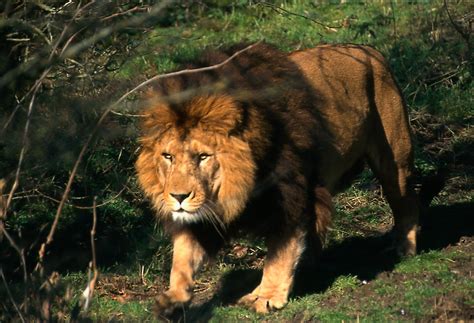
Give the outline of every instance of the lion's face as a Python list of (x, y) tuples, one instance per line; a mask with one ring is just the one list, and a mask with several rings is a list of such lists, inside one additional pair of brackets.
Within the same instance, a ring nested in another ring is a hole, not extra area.
[(153, 203), (160, 217), (169, 218), (176, 222), (189, 223), (201, 221), (208, 221), (215, 225), (223, 226), (233, 220), (244, 208), (254, 183), (255, 164), (252, 157), (249, 145), (240, 137), (229, 134), (237, 125), (241, 117), (240, 111), (228, 97), (206, 97), (196, 99), (177, 109), (162, 103), (154, 103), (143, 126), (147, 133), (142, 139), (142, 150), (136, 164), (140, 184)]
[(172, 215), (173, 220), (185, 222), (195, 222), (207, 217), (215, 216), (217, 209), (216, 199), (219, 188), (220, 168), (216, 155), (216, 149), (200, 140), (198, 131), (192, 131), (185, 140), (181, 140), (176, 131), (171, 131), (164, 138), (155, 144), (154, 153), (155, 166), (163, 185), (162, 203), (162, 212)]

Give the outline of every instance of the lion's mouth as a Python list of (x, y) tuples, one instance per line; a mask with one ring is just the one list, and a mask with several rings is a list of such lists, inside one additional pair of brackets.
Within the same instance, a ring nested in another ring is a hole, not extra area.
[(192, 223), (197, 222), (201, 220), (201, 216), (199, 216), (199, 214), (195, 212), (189, 212), (181, 208), (176, 211), (172, 211), (172, 217), (173, 221), (177, 222), (186, 223)]

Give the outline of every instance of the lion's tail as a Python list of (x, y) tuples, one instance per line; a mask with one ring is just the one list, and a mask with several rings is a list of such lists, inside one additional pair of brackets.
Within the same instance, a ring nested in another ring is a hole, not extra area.
[(315, 187), (315, 202), (316, 224), (316, 232), (319, 239), (322, 245), (324, 244), (326, 237), (327, 232), (332, 222), (332, 216), (334, 209), (332, 201), (332, 196), (326, 188), (322, 187)]

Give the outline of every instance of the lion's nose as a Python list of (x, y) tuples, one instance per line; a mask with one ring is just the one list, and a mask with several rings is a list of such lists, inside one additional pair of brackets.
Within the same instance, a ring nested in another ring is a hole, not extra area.
[(186, 198), (190, 196), (191, 192), (183, 194), (178, 194), (170, 193), (170, 195), (174, 198), (180, 203), (182, 203)]

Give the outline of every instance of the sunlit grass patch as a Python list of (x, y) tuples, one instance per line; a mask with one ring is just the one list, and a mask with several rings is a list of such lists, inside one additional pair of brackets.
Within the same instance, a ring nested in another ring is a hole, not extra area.
[(94, 320), (105, 321), (115, 320), (120, 321), (154, 321), (155, 319), (151, 310), (152, 306), (152, 300), (140, 301), (124, 301), (116, 300), (105, 297), (94, 300), (90, 309), (90, 318)]

